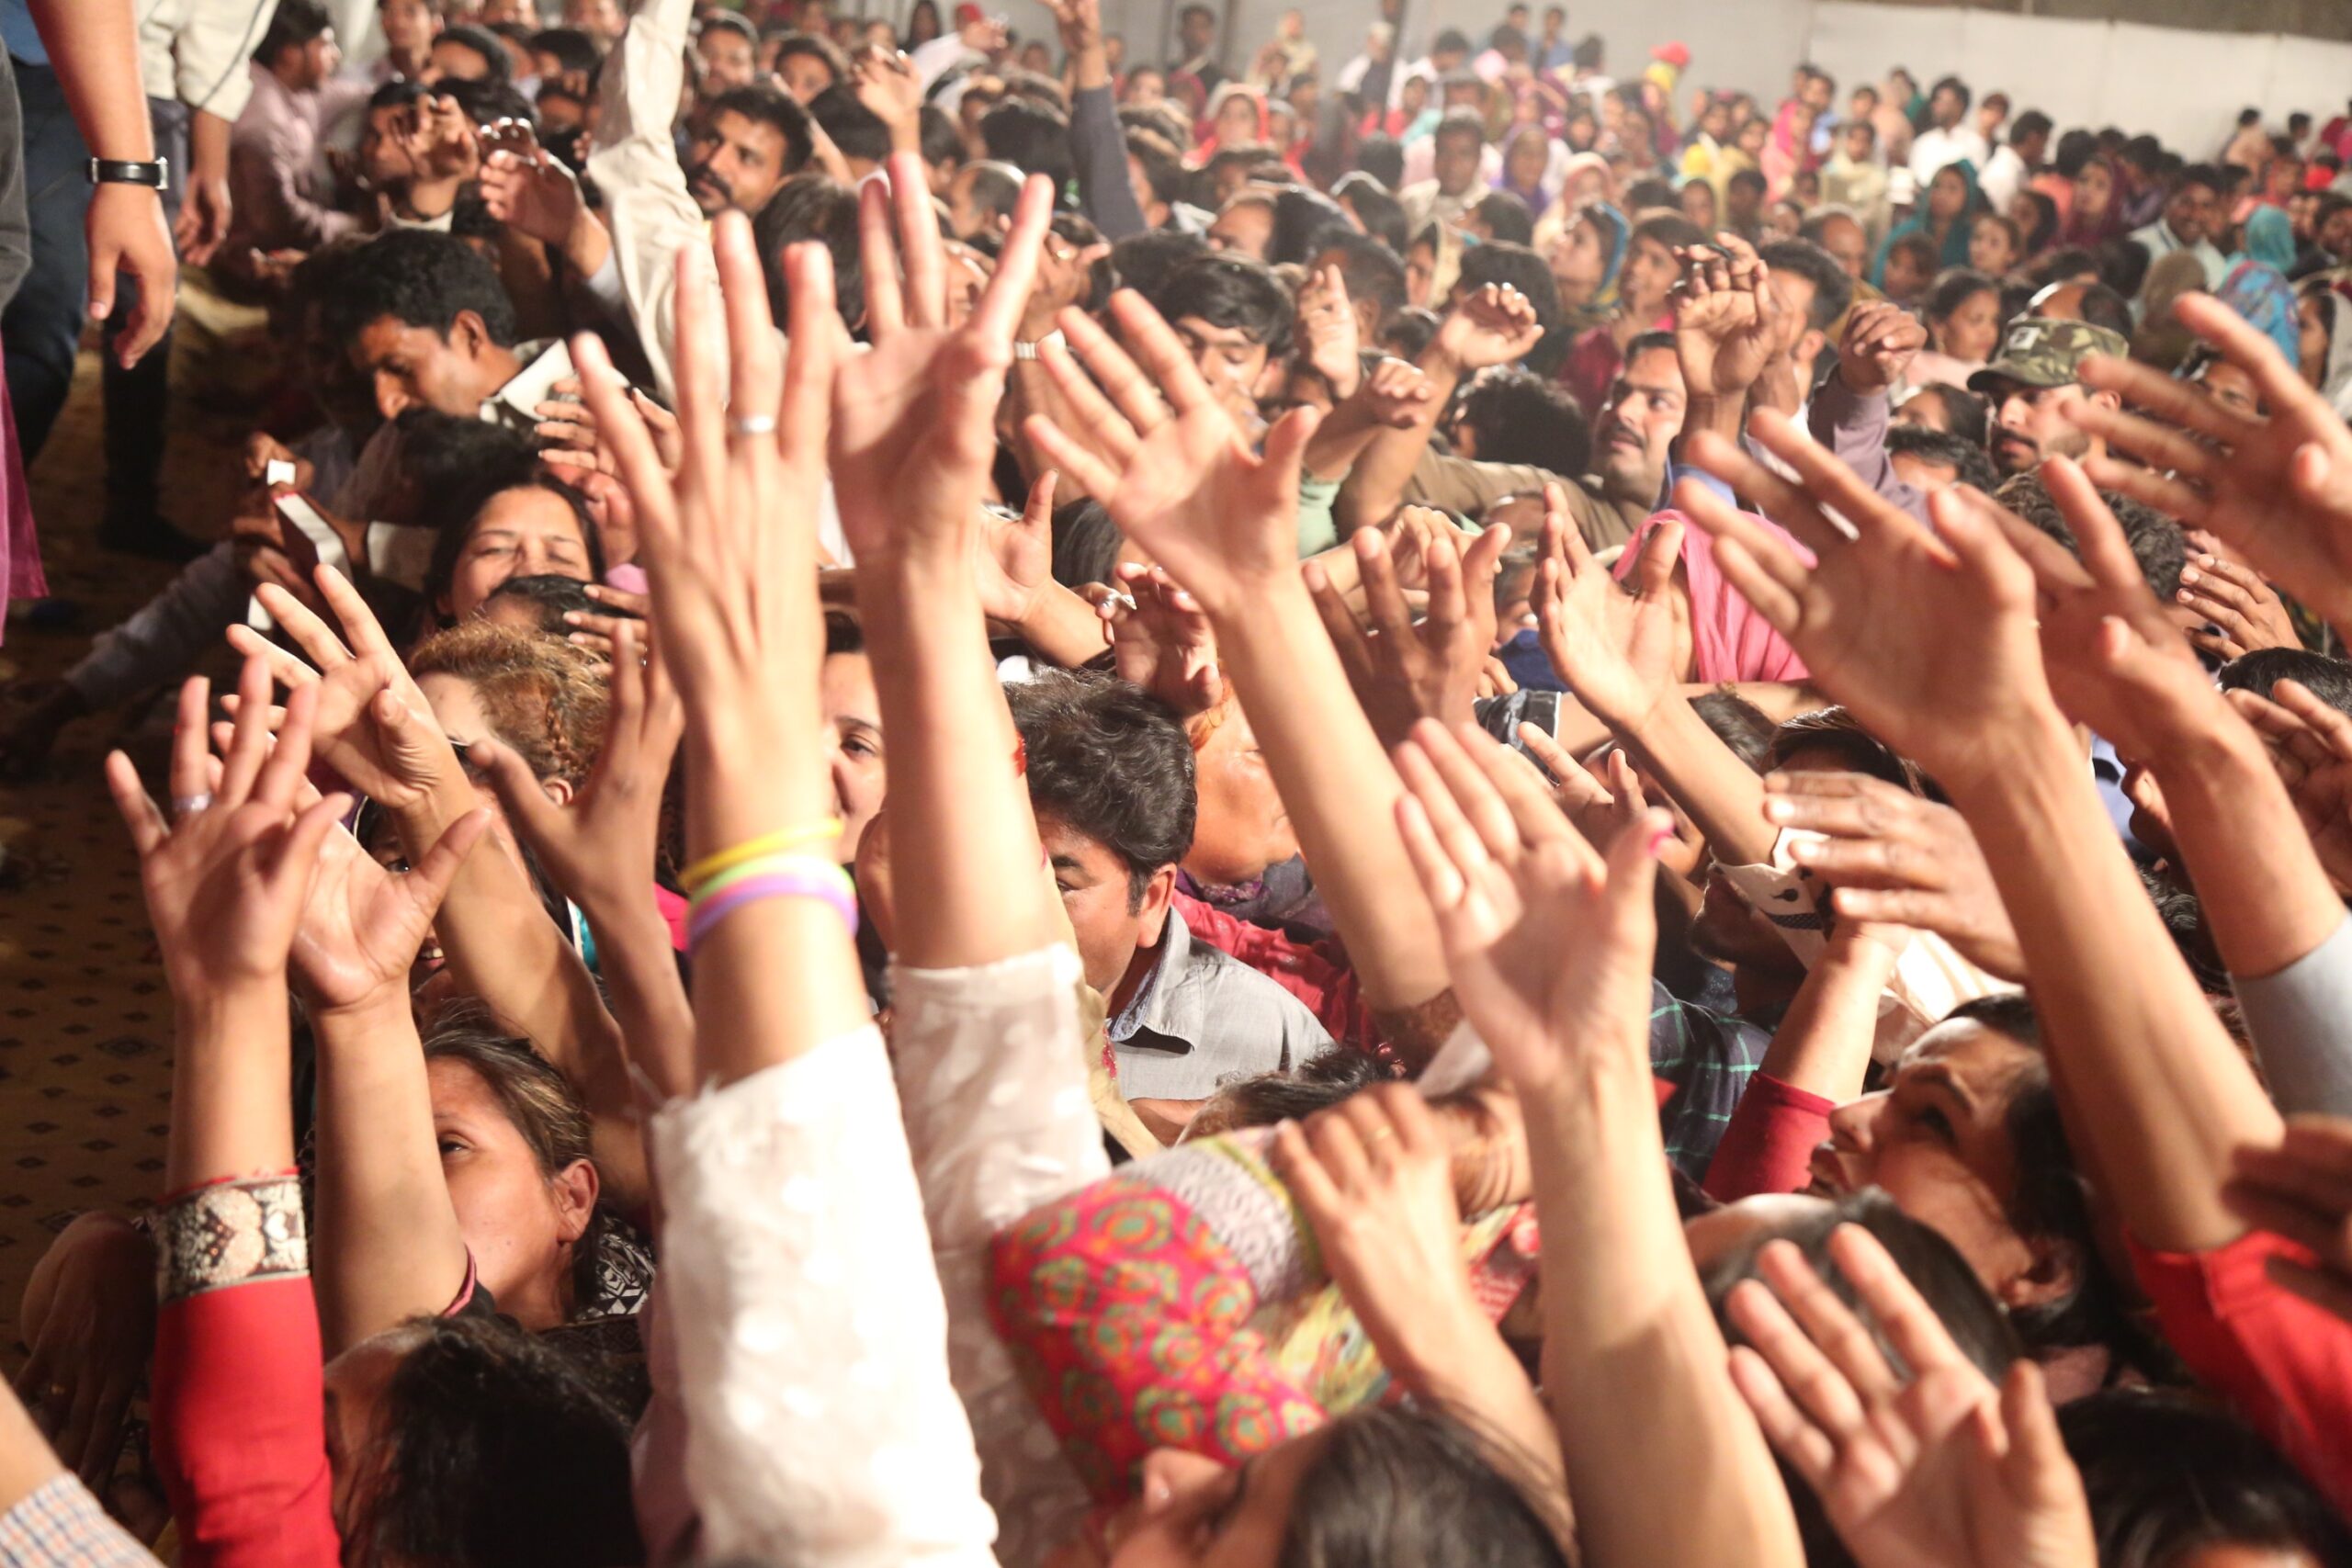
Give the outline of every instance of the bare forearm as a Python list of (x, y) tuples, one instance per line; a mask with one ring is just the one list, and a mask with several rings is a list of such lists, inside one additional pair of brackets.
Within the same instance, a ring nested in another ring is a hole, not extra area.
[(164, 1185), (173, 1193), (207, 1182), (286, 1169), (293, 1164), (288, 995), (283, 984), (245, 987), (175, 1003), (171, 1129)]
[(1047, 583), (1028, 613), (1013, 628), (1036, 654), (1065, 670), (1087, 663), (1107, 650), (1106, 625), (1091, 605), (1069, 589), (1058, 583)]
[(1411, 424), (1402, 428), (1381, 428), (1360, 455), (1335, 502), (1335, 522), (1342, 538), (1362, 527), (1380, 523), (1396, 511), (1463, 374), (1452, 358), (1432, 347), (1419, 360), (1430, 394)]
[(137, 66), (136, 26), (130, 0), (28, 0), (32, 15), (74, 119), (92, 155), (107, 160), (150, 161), (154, 157), (152, 125)]
[(1017, 740), (1000, 682), (986, 655), (985, 630), (966, 554), (954, 544), (876, 563), (860, 563), (860, 606), (876, 673), (891, 774), (890, 828), (899, 960), (926, 970), (977, 964), (1035, 949), (1054, 940), (1038, 872), (1044, 857), (1014, 761)]
[(2344, 908), (2311, 846), (2294, 806), (2254, 731), (2233, 723), (2199, 746), (2166, 746), (2154, 768), (2171, 814), (2174, 837), (2205, 911), (2220, 956), (2232, 975), (2259, 977), (2276, 973), (2319, 946), (2344, 920)]
[(1672, 693), (1647, 716), (1620, 732), (1704, 835), (1718, 858), (1730, 864), (1751, 865), (1770, 861), (1777, 834), (1763, 815), (1764, 793), (1760, 780), (1706, 725), (1688, 700)]
[(2154, 1247), (2199, 1251), (2234, 1239), (2245, 1228), (2220, 1202), (2219, 1190), (2237, 1145), (2277, 1141), (2280, 1120), (2170, 946), (2170, 941), (2120, 846), (2064, 722), (2052, 712), (2035, 716), (2005, 739), (2003, 763), (1968, 779), (1944, 781), (1977, 834), (2023, 951), (2033, 954), (2034, 998), (2050, 1043), (2049, 1060), (2068, 1130), (2140, 1240)]
[(1849, 946), (1835, 942), (1809, 972), (1758, 1066), (1759, 1071), (1789, 1086), (1842, 1104), (1860, 1095), (1871, 1056), (1881, 996), (1893, 973), (1898, 951), (1880, 942), (1865, 939)]
[(636, 901), (625, 908), (616, 899), (589, 900), (582, 907), (595, 941), (600, 970), (628, 1061), (645, 1079), (657, 1098), (665, 1100), (692, 1092), (695, 1023), (672, 947), (670, 928), (651, 903), (649, 888), (639, 888)]
[[(1725, 1346), (1700, 1287), (1674, 1206), (1644, 1049), (1629, 1041), (1620, 1050), (1578, 1050), (1578, 1066), (1555, 1093), (1521, 1094), (1540, 1216), (1546, 1229), (1579, 1237), (1577, 1248), (1544, 1259), (1542, 1282), (1545, 1325), (1543, 1382), (1557, 1429), (1586, 1562), (1597, 1568), (1734, 1560), (1765, 1568), (1793, 1568), (1804, 1560), (1785, 1492), (1763, 1440), (1729, 1378)], [(1654, 1506), (1655, 1477), (1670, 1471), (1711, 1477), (1672, 1510)], [(1577, 1266), (1577, 1257), (1611, 1258), (1607, 1269)], [(1644, 1412), (1636, 1424), (1621, 1418), (1629, 1408)]]
[(1366, 999), (1376, 1008), (1415, 1007), (1447, 988), (1449, 982), (1433, 917), (1424, 899), (1403, 895), (1417, 885), (1393, 816), (1402, 784), (1348, 685), (1344, 671), (1304, 586), (1294, 576), (1280, 582), (1214, 627), (1233, 684), (1247, 712), (1317, 882), (1363, 984)]
[(192, 115), (189, 127), (191, 173), (195, 178), (209, 180), (226, 179), (228, 169), (232, 122), (211, 113), (198, 110)]
[(1326, 479), (1340, 479), (1349, 475), (1383, 428), (1352, 402), (1340, 404), (1317, 428), (1310, 438), (1302, 462), (1303, 472), (1311, 477)]
[(318, 1045), (318, 1164), (313, 1266), (323, 1340), (328, 1356), (410, 1317), (443, 1312), (464, 1281), (467, 1253), (440, 1163), (424, 1060), (404, 994), (344, 1012), (321, 1009), (312, 1017)]

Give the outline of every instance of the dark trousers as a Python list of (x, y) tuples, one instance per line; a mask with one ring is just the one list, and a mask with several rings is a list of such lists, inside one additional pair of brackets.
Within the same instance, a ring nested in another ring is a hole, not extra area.
[[(52, 69), (15, 62), (21, 119), (26, 210), (31, 246), (31, 266), (0, 319), (0, 341), (5, 341), (7, 381), (25, 460), (29, 466), (47, 440), (70, 389), (85, 310), (88, 259), (83, 229), (90, 198), (86, 149)], [(119, 323), (130, 317), (139, 285), (126, 274), (118, 278), (117, 305), (103, 333), (107, 522), (138, 529), (155, 516), (168, 400), (169, 333), (128, 371), (117, 365), (112, 352)], [(167, 223), (176, 217), (187, 159), (187, 108), (175, 101), (149, 99), (157, 151), (172, 164), (172, 186), (163, 197)]]

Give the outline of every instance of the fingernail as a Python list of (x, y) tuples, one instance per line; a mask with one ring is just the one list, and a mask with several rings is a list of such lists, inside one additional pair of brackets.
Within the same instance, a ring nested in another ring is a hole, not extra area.
[(568, 625), (577, 626), (582, 623), (582, 614), (579, 612), (565, 612), (562, 616), (564, 623)]
[(1668, 845), (1675, 840), (1675, 835), (1671, 826), (1661, 826), (1653, 830), (1648, 844), (1648, 852), (1653, 859), (1662, 858), (1663, 852)]
[(2180, 580), (2184, 582), (2193, 582), (2198, 581), (2199, 574), (2194, 567), (2184, 567), (2180, 575)]
[(1792, 803), (1781, 797), (1768, 797), (1763, 806), (1764, 815), (1770, 820), (1784, 820), (1792, 813)]
[(2200, 553), (2192, 558), (2198, 565), (2209, 568), (2216, 564), (2215, 558), (2209, 554)]
[(1787, 852), (1792, 859), (1800, 863), (1810, 863), (1817, 859), (1819, 854), (1819, 845), (1815, 840), (1805, 839), (1793, 839), (1787, 845)]
[[(2185, 589), (2177, 592), (2176, 598), (2180, 603), (2187, 604), (2192, 602), (2192, 595)], [(2184, 572), (2184, 581), (2188, 574)]]

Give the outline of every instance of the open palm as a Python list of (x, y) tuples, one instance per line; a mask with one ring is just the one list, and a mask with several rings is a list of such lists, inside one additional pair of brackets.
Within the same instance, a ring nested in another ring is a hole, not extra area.
[(452, 825), (416, 868), (400, 874), (386, 870), (340, 825), (326, 835), (291, 953), (291, 965), (305, 999), (313, 1007), (334, 1009), (352, 1006), (393, 987), (402, 987), (453, 876), (489, 823), (488, 811), (471, 812)]
[[(1213, 614), (1235, 602), (1243, 584), (1288, 575), (1297, 566), (1295, 518), (1300, 461), (1315, 416), (1295, 410), (1269, 432), (1263, 456), (1252, 452), (1240, 428), (1208, 388), (1170, 327), (1139, 294), (1123, 289), (1112, 299), (1111, 311), (1133, 355), (1080, 311), (1065, 311), (1062, 327), (1075, 355), (1103, 389), (1098, 389), (1072, 363), (1056, 362), (1051, 372), (1086, 429), (1083, 440), (1044, 415), (1032, 415), (1027, 430), (1041, 450), (1104, 503), (1120, 529), (1159, 562)], [(1125, 466), (1115, 467), (1098, 453), (1128, 451)]]
[(1750, 424), (1753, 435), (1800, 476), (1793, 485), (1710, 432), (1693, 438), (1695, 464), (1726, 480), (1817, 554), (1809, 569), (1788, 545), (1698, 481), (1685, 480), (1676, 493), (1682, 509), (1714, 536), (1714, 558), (1732, 585), (1804, 657), (1815, 684), (1848, 706), (1869, 729), (1948, 781), (1979, 773), (1993, 763), (1991, 740), (2036, 704), (2052, 706), (2035, 632), (2033, 575), (1988, 521), (1949, 497), (1939, 497), (1935, 535), (1872, 492), (1848, 468), (1779, 413), (1764, 412)]
[(1555, 669), (1577, 697), (1597, 716), (1619, 728), (1635, 729), (1679, 684), (1677, 619), (1671, 584), (1683, 537), (1683, 525), (1668, 520), (1652, 529), (1635, 567), (1635, 592), (1629, 597), (1593, 558), (1566, 511), (1565, 496), (1557, 484), (1546, 484), (1546, 509), (1534, 602), (1541, 644)]
[(1666, 829), (1663, 813), (1645, 813), (1618, 835), (1602, 858), (1568, 822), (1533, 770), (1470, 726), (1458, 734), (1424, 720), (1396, 756), (1408, 793), (1398, 805), (1399, 826), (1422, 887), (1431, 903), (1463, 1010), (1522, 1093), (1558, 1079), (1570, 1051), (1617, 1048), (1644, 1054), (1655, 939), (1653, 839)]

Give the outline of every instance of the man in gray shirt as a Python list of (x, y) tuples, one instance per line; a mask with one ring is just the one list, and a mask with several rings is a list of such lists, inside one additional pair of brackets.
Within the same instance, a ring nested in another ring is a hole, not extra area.
[(1120, 1090), (1156, 1134), (1170, 1138), (1226, 1078), (1294, 1067), (1329, 1046), (1330, 1039), (1305, 1005), (1272, 980), (1195, 938), (1170, 904), (1179, 863), (1191, 845), (1196, 813), (1193, 751), (1182, 728), (1164, 704), (1114, 677), (1082, 671), (1051, 671), (1007, 688), (1040, 836), (1072, 928), (1088, 982), (1103, 995), (1108, 1032)]

